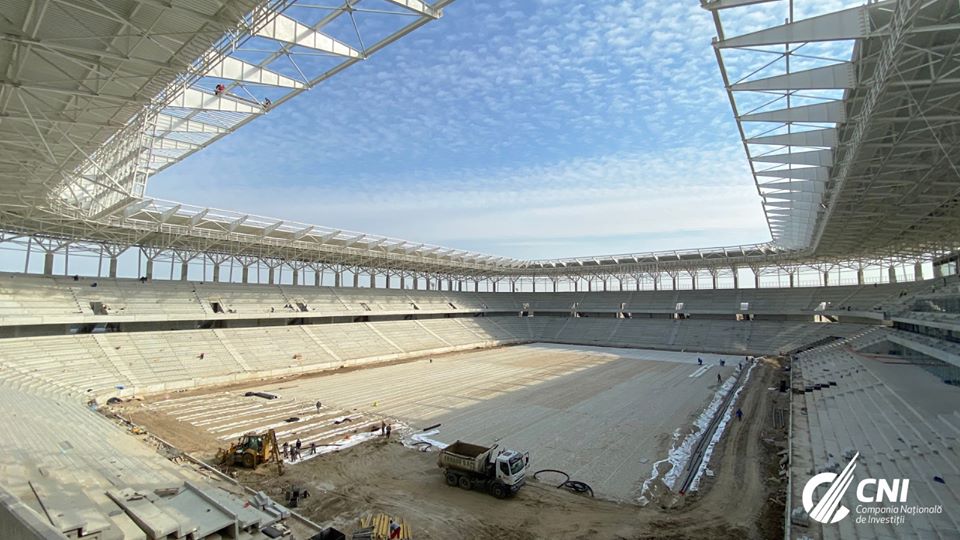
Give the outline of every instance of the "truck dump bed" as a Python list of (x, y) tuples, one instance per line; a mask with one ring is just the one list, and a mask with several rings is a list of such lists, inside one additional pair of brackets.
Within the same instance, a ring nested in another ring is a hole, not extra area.
[(490, 453), (496, 447), (488, 447), (466, 443), (461, 441), (457, 441), (441, 450), (437, 460), (440, 467), (458, 469), (480, 473), (484, 471)]

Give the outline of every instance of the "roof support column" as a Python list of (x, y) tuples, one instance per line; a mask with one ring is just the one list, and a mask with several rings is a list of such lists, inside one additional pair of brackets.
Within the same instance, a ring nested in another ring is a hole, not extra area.
[(141, 248), (143, 255), (146, 259), (146, 267), (144, 277), (148, 280), (153, 280), (153, 275), (154, 263), (157, 257), (163, 253), (163, 250), (156, 248)]
[(128, 246), (123, 246), (106, 244), (102, 246), (102, 251), (110, 255), (108, 274), (110, 278), (117, 278), (118, 261), (118, 257), (130, 247)]
[(888, 273), (889, 283), (897, 283), (897, 279), (896, 270), (895, 266), (891, 265), (888, 269)]
[(864, 283), (864, 271), (862, 267), (861, 267), (857, 269), (856, 277), (857, 275), (857, 284), (862, 286)]
[(220, 271), (222, 263), (227, 260), (228, 256), (220, 254), (209, 254), (205, 256), (207, 256), (211, 261), (213, 265), (213, 274), (212, 281), (216, 283), (216, 282), (220, 282)]
[(602, 278), (603, 290), (605, 293), (608, 289), (608, 279), (606, 278)]
[[(737, 267), (733, 267), (731, 268), (733, 279), (733, 283), (734, 289), (739, 289), (739, 274), (738, 269)], [(713, 287), (716, 288), (716, 285)]]
[(236, 257), (241, 266), (241, 284), (249, 284), (249, 272), (250, 266), (258, 261), (256, 258), (247, 256)]
[(796, 272), (791, 270), (788, 274), (789, 278), (789, 287), (794, 289), (795, 285), (795, 280)]
[(825, 270), (822, 272), (823, 280), (823, 286), (828, 286), (829, 284), (829, 270)]
[(479, 292), (479, 280), (474, 279), (474, 292)]
[(342, 281), (342, 270), (339, 270), (339, 269), (334, 271), (334, 287), (338, 287), (337, 288), (341, 287)]
[(414, 290), (418, 290), (419, 288), (419, 278), (420, 277), (415, 274), (414, 274), (410, 277), (412, 277), (412, 289)]
[(405, 290), (406, 288), (406, 278), (407, 277), (402, 274), (401, 274), (397, 277), (399, 277), (399, 289), (401, 290)]
[(376, 272), (375, 272), (371, 270), (369, 273), (369, 287), (373, 289), (374, 288), (376, 288)]
[(195, 253), (184, 251), (173, 251), (176, 258), (180, 259), (181, 263), (180, 274), (180, 281), (187, 281), (188, 277), (189, 267), (189, 263), (192, 259), (196, 257)]
[(385, 277), (385, 287), (390, 290), (392, 283), (392, 275), (388, 272)]
[(56, 252), (69, 245), (70, 243), (52, 239), (38, 238), (34, 237), (33, 242), (40, 246), (44, 252), (44, 256), (43, 275), (53, 275), (53, 271), (55, 255)]
[(923, 269), (921, 261), (917, 261), (914, 265), (914, 281), (923, 281)]

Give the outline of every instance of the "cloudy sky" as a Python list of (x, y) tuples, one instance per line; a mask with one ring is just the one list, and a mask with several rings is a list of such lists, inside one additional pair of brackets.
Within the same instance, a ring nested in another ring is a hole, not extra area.
[[(512, 257), (547, 258), (761, 242), (770, 239), (710, 43), (715, 32), (711, 16), (694, 0), (674, 1), (458, 0), (436, 21), (153, 178), (148, 190), (151, 196)], [(784, 2), (751, 10), (737, 21), (744, 31), (783, 17)], [(846, 3), (818, 1), (820, 8)]]

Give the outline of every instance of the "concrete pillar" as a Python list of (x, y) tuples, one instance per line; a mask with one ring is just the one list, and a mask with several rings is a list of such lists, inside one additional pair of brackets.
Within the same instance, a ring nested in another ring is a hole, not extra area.
[(607, 279), (603, 279), (603, 290), (605, 293), (608, 289), (608, 281)]
[(479, 282), (480, 281), (476, 280), (474, 282), (474, 292), (479, 292)]
[(320, 270), (315, 270), (314, 275), (314, 285), (319, 288), (322, 284), (322, 271)]
[(275, 283), (275, 267), (270, 266), (268, 270), (268, 283), (272, 285), (273, 284)]
[(641, 289), (641, 281), (640, 277), (636, 277), (635, 282), (635, 289), (636, 291), (640, 291)]
[(415, 276), (414, 278), (413, 276), (412, 283), (413, 287), (411, 288), (414, 290), (418, 290), (419, 288), (419, 278)]
[(458, 283), (457, 291), (459, 292), (463, 292), (464, 288), (464, 282), (463, 280), (459, 280)]
[(593, 281), (592, 279), (588, 279), (587, 282), (587, 290), (588, 292), (592, 292), (592, 285)]
[(897, 279), (896, 270), (894, 266), (890, 266), (888, 269), (888, 274), (889, 282), (892, 283), (896, 283)]
[(392, 276), (388, 273), (385, 278), (385, 285), (387, 289), (390, 289), (392, 284)]
[(829, 271), (824, 271), (823, 274), (823, 286), (828, 286), (829, 282)]
[[(734, 268), (733, 271), (733, 279), (734, 289), (739, 289), (739, 274), (736, 268)], [(791, 273), (791, 277), (792, 279), (792, 275)]]
[(492, 284), (492, 286), (491, 288), (492, 292), (497, 292), (498, 287), (498, 282), (494, 281), (490, 283)]
[(678, 286), (678, 280), (677, 276), (671, 276), (672, 282), (672, 288), (673, 290), (677, 290)]
[(942, 266), (938, 265), (934, 265), (933, 268), (933, 276), (936, 280), (943, 277)]
[(116, 278), (117, 276), (118, 259), (114, 256), (111, 256), (109, 262), (109, 278)]
[(532, 280), (532, 292), (536, 292), (536, 279)]
[(922, 263), (916, 262), (914, 265), (914, 280), (919, 281), (923, 280), (923, 270)]
[(181, 281), (187, 281), (188, 275), (189, 265), (187, 261), (181, 261), (180, 278)]
[(711, 275), (712, 287), (714, 290), (718, 289), (718, 275), (715, 273)]
[(864, 272), (862, 268), (857, 269), (857, 284), (859, 285), (863, 285), (864, 283)]
[[(220, 282), (220, 263), (213, 263), (213, 282)], [(148, 274), (151, 269), (150, 261), (148, 261)]]
[(338, 271), (334, 272), (334, 287), (341, 287), (342, 281), (342, 271)]
[(153, 275), (154, 260), (152, 258), (148, 258), (146, 262), (146, 268), (145, 277), (148, 279), (152, 279)]
[(373, 272), (371, 272), (369, 278), (369, 287), (372, 288), (376, 288), (376, 274)]
[(400, 290), (405, 290), (406, 286), (406, 277), (404, 276), (400, 276), (399, 282), (399, 286)]
[(700, 277), (696, 274), (691, 274), (691, 281), (693, 291), (698, 289), (698, 277)]
[(359, 274), (355, 272), (353, 274), (353, 287), (358, 289), (359, 285)]
[(44, 257), (43, 274), (46, 275), (53, 275), (54, 257), (54, 253), (49, 251), (45, 253)]
[(788, 274), (789, 278), (789, 287), (791, 288), (795, 287), (795, 272), (792, 272)]
[(760, 276), (758, 272), (754, 270), (754, 287), (758, 289), (760, 288), (760, 282), (759, 278)]
[(552, 290), (555, 294), (556, 293), (558, 288), (558, 284), (557, 280), (553, 280), (552, 283)]

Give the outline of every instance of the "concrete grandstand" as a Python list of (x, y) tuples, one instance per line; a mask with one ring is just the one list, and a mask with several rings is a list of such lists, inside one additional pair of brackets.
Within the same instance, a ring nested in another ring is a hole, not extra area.
[[(312, 11), (301, 0), (132, 0), (39, 2), (11, 0), (0, 6), (0, 244), (23, 258), (24, 272), (0, 272), (0, 424), (10, 436), (0, 439), (0, 538), (309, 538), (342, 518), (318, 502), (314, 514), (291, 512), (278, 485), (257, 477), (232, 478), (204, 461), (206, 452), (249, 432), (275, 428), (280, 443), (350, 448), (388, 421), (402, 427), (406, 444), (444, 446), (461, 438), (528, 448), (540, 469), (575, 471), (598, 499), (671, 508), (687, 536), (810, 538), (960, 538), (960, 276), (957, 121), (960, 12), (955, 1), (884, 0), (795, 21), (792, 0), (700, 0), (717, 27), (713, 46), (769, 228), (770, 240), (748, 245), (538, 260), (502, 257), (324, 226), (157, 199), (147, 195), (149, 178), (279, 107), (428, 24), (442, 25), (442, 11), (454, 0), (354, 0)], [(910, 479), (903, 519), (826, 519), (806, 499), (841, 501), (844, 491), (815, 479), (844, 473), (859, 459), (858, 478)], [(744, 499), (770, 509), (748, 515), (748, 530), (697, 518), (697, 506), (679, 496), (716, 489), (737, 476), (755, 479)], [(780, 25), (727, 36), (725, 16), (771, 2), (789, 4), (789, 18)], [(376, 11), (391, 21), (357, 45), (348, 22), (361, 7)], [(753, 428), (751, 440), (770, 440), (752, 473), (727, 466)], [(653, 535), (650, 523), (667, 515), (650, 513), (640, 522), (593, 534), (597, 538)], [(423, 516), (425, 537), (473, 538), (449, 523), (436, 526)], [(770, 414), (735, 427), (734, 412), (760, 402)], [(750, 54), (776, 57), (762, 70), (737, 73)], [(853, 44), (842, 62), (814, 52), (835, 43)], [(530, 528), (530, 537), (579, 537), (571, 531)], [(243, 95), (246, 84), (272, 89), (265, 102)], [(137, 273), (125, 278), (120, 258), (135, 252)], [(70, 263), (96, 260), (97, 273), (73, 273)], [(602, 521), (615, 512), (597, 505), (584, 520)], [(336, 498), (337, 490), (316, 483), (314, 499)], [(269, 50), (255, 59), (241, 54), (251, 43)], [(318, 458), (286, 463), (304, 472)], [(31, 257), (42, 257), (42, 272), (29, 272)], [(253, 390), (279, 399), (251, 402)], [(193, 449), (185, 432), (207, 445)]]

